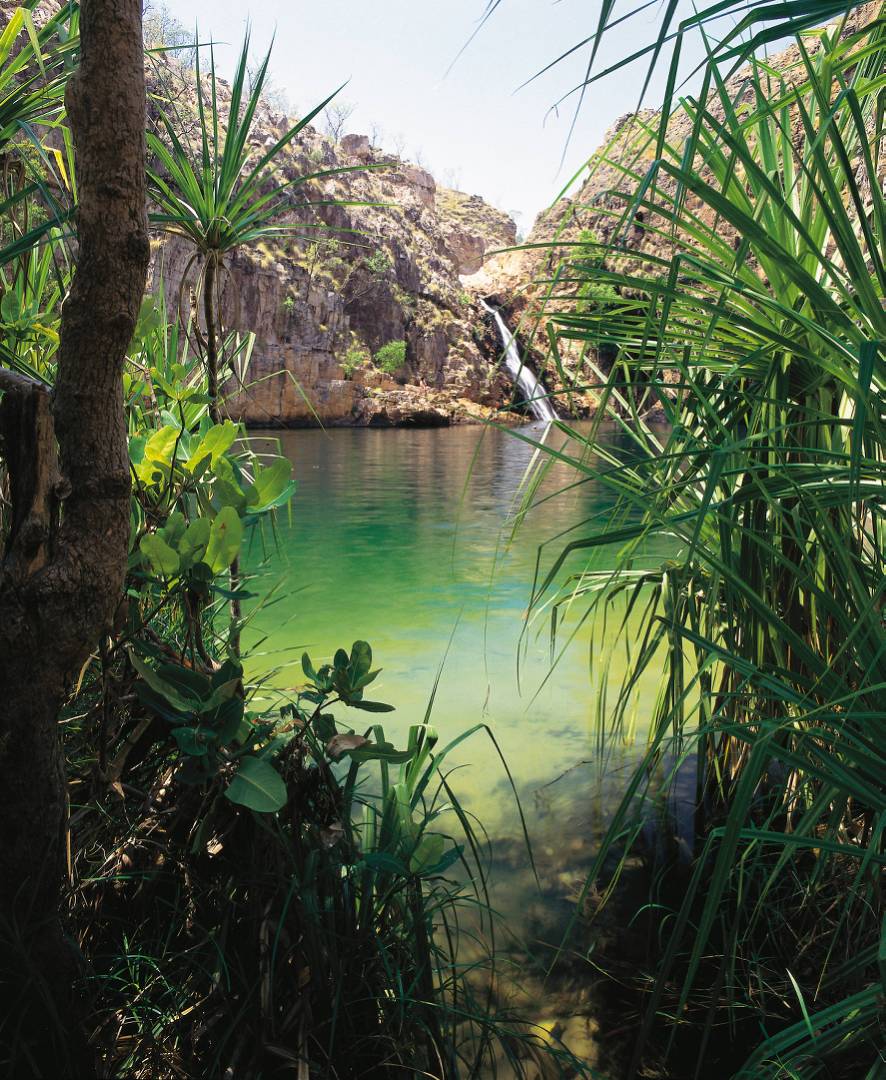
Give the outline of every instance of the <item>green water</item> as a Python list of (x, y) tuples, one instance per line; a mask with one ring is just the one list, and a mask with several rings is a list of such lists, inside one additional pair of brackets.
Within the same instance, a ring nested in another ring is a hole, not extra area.
[[(474, 426), (448, 429), (348, 429), (275, 433), (273, 437), (293, 463), (297, 489), (290, 521), (281, 520), (277, 550), (272, 552), (259, 589), (280, 586), (275, 602), (257, 614), (247, 640), (259, 643), (253, 665), (280, 668), (273, 681), (281, 687), (301, 684), (300, 656), (305, 649), (320, 663), (359, 637), (370, 641), (382, 673), (372, 693), (398, 710), (383, 718), (388, 735), (397, 735), (424, 718), (437, 673), (442, 671), (431, 717), (444, 741), (476, 723), (487, 723), (495, 734), (529, 811), (534, 835), (544, 844), (549, 829), (562, 830), (562, 813), (551, 812), (551, 800), (560, 799), (577, 829), (601, 796), (593, 728), (601, 670), (617, 676), (624, 662), (619, 650), (612, 656), (605, 633), (579, 621), (585, 605), (577, 603), (559, 631), (556, 666), (551, 663), (550, 621), (544, 613), (528, 624), (525, 616), (537, 563), (546, 571), (573, 528), (589, 518), (605, 516), (612, 497), (592, 478), (576, 485), (576, 473), (559, 464), (547, 476), (520, 530), (512, 537), (513, 518), (534, 447), (506, 432)], [(459, 752), (458, 790), (493, 832), (512, 834), (517, 819), (505, 776), (490, 740), (477, 735)], [(367, 716), (352, 712), (346, 719), (361, 729)], [(567, 566), (574, 572), (587, 564), (577, 556)], [(530, 425), (522, 432), (536, 438), (544, 429)], [(568, 770), (568, 776), (553, 787), (545, 786)], [(564, 447), (564, 437), (557, 433), (553, 444)], [(613, 556), (604, 550), (596, 565)]]
[[(244, 641), (252, 647), (251, 670), (273, 671), (272, 684), (281, 689), (304, 683), (299, 657), (306, 649), (317, 665), (359, 637), (370, 641), (381, 673), (371, 695), (396, 706), (396, 712), (379, 717), (337, 708), (337, 719), (362, 731), (372, 720), (382, 719), (388, 737), (400, 745), (410, 724), (423, 720), (439, 672), (431, 719), (444, 743), (475, 724), (487, 724), (500, 744), (524, 809), (541, 886), (530, 870), (513, 793), (491, 740), (478, 733), (453, 755), (460, 767), (449, 779), (461, 802), (481, 820), (491, 839), (492, 899), (511, 932), (514, 985), (528, 1014), (549, 1028), (564, 1029), (579, 1056), (593, 1061), (596, 1006), (587, 993), (594, 974), (581, 959), (545, 981), (535, 957), (549, 955), (570, 923), (601, 833), (620, 795), (635, 750), (626, 744), (601, 757), (595, 735), (599, 688), (604, 674), (618, 685), (626, 667), (623, 645), (613, 646), (613, 630), (623, 613), (615, 609), (607, 620), (581, 621), (586, 605), (578, 600), (560, 625), (556, 665), (552, 668), (549, 617), (544, 613), (527, 624), (526, 612), (537, 567), (544, 573), (569, 538), (581, 535), (588, 518), (599, 528), (612, 508), (612, 498), (592, 475), (582, 483), (566, 465), (550, 469), (515, 537), (511, 530), (534, 448), (511, 433), (476, 427), (449, 429), (300, 431), (269, 435), (293, 462), (297, 488), (290, 521), (281, 520), (276, 548), (269, 551), (257, 591), (278, 586), (275, 602), (258, 610)], [(656, 691), (654, 671), (635, 694), (636, 723), (641, 734)], [(587, 566), (578, 554), (563, 568), (562, 578)], [(599, 549), (594, 567), (605, 568), (615, 553)], [(556, 433), (554, 446), (578, 453)], [(520, 430), (537, 439), (544, 429), (532, 426)], [(250, 567), (259, 566), (258, 552), (251, 553)]]

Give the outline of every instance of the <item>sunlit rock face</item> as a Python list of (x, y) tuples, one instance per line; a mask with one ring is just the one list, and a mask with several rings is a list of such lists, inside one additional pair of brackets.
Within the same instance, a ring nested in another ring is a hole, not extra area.
[[(510, 381), (499, 369), (499, 345), (459, 275), (476, 271), (487, 252), (514, 240), (515, 223), (477, 197), (441, 188), (428, 171), (374, 148), (366, 135), (348, 134), (337, 143), (308, 126), (282, 154), (277, 175), (282, 186), (310, 173), (328, 174), (306, 184), (287, 187), (286, 232), (244, 247), (226, 258), (220, 277), (220, 312), (224, 329), (255, 333), (251, 362), (240, 386), (234, 379), (225, 388), (229, 413), (254, 425), (300, 425), (441, 424), (481, 419), (505, 405), (513, 392)], [(155, 243), (152, 284), (157, 287), (162, 273), (169, 306), (184, 319), (190, 314), (202, 267), (184, 241), (166, 236)], [(198, 114), (192, 81), (175, 62), (162, 59), (147, 68), (156, 99), (174, 97), (188, 137), (188, 118)], [(256, 153), (275, 143), (292, 122), (263, 106), (253, 127)], [(377, 360), (378, 351), (398, 341), (406, 344), (402, 366)], [(222, 87), (221, 113), (226, 116), (229, 89)]]
[(444, 188), (438, 191), (437, 206), (446, 248), (460, 275), (471, 275), (480, 270), (489, 254), (497, 249), (511, 247), (516, 243), (517, 233), (515, 222), (506, 214), (494, 208), (477, 195), (467, 195), (460, 191)]

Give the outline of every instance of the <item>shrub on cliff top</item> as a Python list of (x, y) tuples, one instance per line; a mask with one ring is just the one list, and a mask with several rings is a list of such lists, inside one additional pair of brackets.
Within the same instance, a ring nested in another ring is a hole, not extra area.
[(392, 269), (393, 265), (389, 255), (385, 250), (380, 249), (364, 259), (364, 265), (375, 277), (382, 277)]

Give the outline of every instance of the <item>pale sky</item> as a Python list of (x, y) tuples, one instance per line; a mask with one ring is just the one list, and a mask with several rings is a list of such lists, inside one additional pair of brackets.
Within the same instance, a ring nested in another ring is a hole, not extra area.
[[(276, 30), (271, 76), (300, 113), (307, 111), (348, 79), (340, 98), (358, 106), (345, 129), (367, 135), (374, 123), (386, 133), (381, 145), (394, 150), (399, 136), (405, 158), (422, 160), (440, 182), (474, 193), (518, 217), (519, 227), (527, 230), (535, 214), (550, 203), (599, 143), (609, 125), (621, 115), (636, 108), (646, 68), (644, 60), (592, 87), (583, 107), (564, 165), (560, 166), (574, 109), (572, 97), (553, 115), (550, 106), (579, 82), (588, 58), (585, 49), (521, 90), (518, 86), (594, 30), (599, 3), (580, 0), (504, 0), (448, 73), (447, 69), (478, 25), (486, 5), (482, 0), (377, 0), (371, 4), (342, 0), (167, 0), (171, 12), (188, 27), (199, 24), (200, 38), (228, 42), (232, 46), (217, 50), (217, 62), (225, 75), (230, 72), (247, 20), (251, 23), (255, 50), (265, 50)], [(606, 38), (604, 61), (625, 55), (653, 38), (660, 8), (654, 7)], [(662, 62), (645, 103), (658, 106), (663, 91), (666, 64)]]

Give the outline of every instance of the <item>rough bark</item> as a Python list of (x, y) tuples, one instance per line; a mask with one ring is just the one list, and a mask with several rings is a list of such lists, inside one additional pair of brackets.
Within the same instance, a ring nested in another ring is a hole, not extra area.
[[(122, 593), (129, 531), (129, 466), (121, 387), (122, 366), (143, 295), (149, 255), (145, 197), (144, 86), (140, 0), (81, 0), (81, 64), (70, 81), (65, 97), (76, 148), (79, 198), (77, 267), (63, 313), (54, 393), (3, 372), (0, 434), (12, 501), (11, 523), (0, 568), (0, 789), (0, 971), (4, 993), (0, 1047), (18, 1058), (18, 1073), (6, 1059), (4, 1075), (89, 1076), (77, 1033), (72, 981), (76, 964), (63, 936), (59, 913), (65, 861), (66, 794), (57, 713), (67, 688), (109, 625)], [(28, 1044), (33, 1064), (26, 1066), (23, 1045)]]
[(218, 398), (218, 360), (215, 315), (217, 271), (217, 256), (212, 252), (207, 254), (204, 279), (203, 297), (206, 328), (206, 362), (208, 395), (210, 399), (209, 410), (210, 417), (214, 423), (219, 423), (221, 419)]

